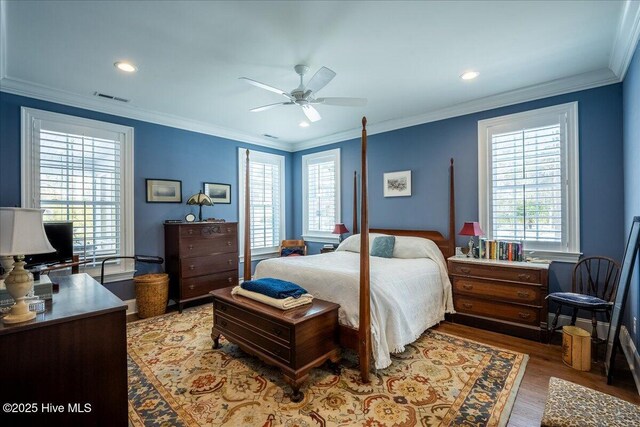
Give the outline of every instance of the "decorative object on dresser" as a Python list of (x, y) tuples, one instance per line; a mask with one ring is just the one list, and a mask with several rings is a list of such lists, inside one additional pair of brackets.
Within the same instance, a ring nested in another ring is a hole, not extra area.
[(258, 357), (266, 363), (280, 368), (286, 381), (292, 388), (291, 401), (300, 402), (304, 395), (299, 389), (309, 376), (309, 371), (329, 360), (334, 363), (339, 362), (338, 323), (338, 311), (339, 305), (318, 299), (314, 299), (312, 304), (284, 311), (260, 303), (238, 295), (232, 295), (230, 287), (210, 292), (213, 296), (213, 313), (214, 317), (212, 331), (213, 349), (220, 348), (219, 339), (221, 334), (229, 341), (237, 345), (245, 351)]
[(210, 197), (200, 191), (200, 192), (191, 196), (190, 197), (187, 202), (187, 205), (199, 205), (199, 214), (198, 218), (199, 222), (203, 222), (202, 215), (202, 206), (213, 206), (213, 203)]
[(188, 213), (185, 217), (185, 221), (189, 223), (195, 222), (196, 216), (192, 213)]
[(182, 187), (181, 189), (182, 182), (178, 180), (145, 179), (146, 189), (146, 203), (182, 203)]
[(454, 304), (456, 312), (451, 318), (455, 322), (531, 339), (537, 339), (544, 342), (547, 336), (547, 312), (548, 272), (549, 264), (479, 259), (455, 256), (448, 258), (448, 267), (452, 282)]
[(339, 243), (342, 242), (342, 238), (343, 234), (348, 233), (349, 231), (346, 226), (342, 223), (336, 223), (334, 227), (332, 234), (336, 234), (338, 235)]
[(394, 197), (411, 196), (411, 170), (404, 171), (384, 173), (384, 187), (383, 191), (384, 197)]
[(223, 204), (231, 204), (231, 184), (213, 183), (204, 183), (203, 186), (204, 193), (211, 198), (214, 203)]
[(17, 260), (13, 263), (13, 268), (5, 280), (5, 286), (8, 292), (13, 298), (15, 302), (10, 311), (2, 320), (6, 324), (19, 323), (34, 319), (37, 313), (30, 311), (25, 301), (25, 297), (33, 287), (33, 275), (28, 271), (24, 269), (24, 256), (28, 254), (50, 253), (56, 251), (49, 242), (45, 234), (41, 209), (0, 208), (0, 256), (15, 256)]
[(468, 245), (467, 257), (473, 257), (477, 258), (480, 257), (475, 255), (474, 250), (475, 244), (474, 237), (479, 236), (483, 236), (484, 234), (478, 222), (465, 222), (462, 228), (458, 234), (462, 236), (469, 236), (470, 238)]
[(185, 302), (210, 297), (209, 292), (213, 290), (234, 285), (238, 283), (238, 262), (237, 223), (233, 222), (217, 223), (164, 223), (165, 237), (165, 268), (170, 277), (170, 284), (169, 297), (177, 303), (181, 312)]

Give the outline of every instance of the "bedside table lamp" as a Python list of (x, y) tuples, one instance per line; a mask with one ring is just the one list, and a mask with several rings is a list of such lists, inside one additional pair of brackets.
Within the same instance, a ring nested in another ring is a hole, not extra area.
[(200, 191), (200, 192), (191, 196), (188, 200), (186, 204), (189, 205), (199, 205), (199, 222), (202, 222), (202, 206), (213, 206), (214, 204), (209, 196)]
[(339, 224), (335, 224), (334, 229), (331, 234), (338, 234), (339, 236), (339, 244), (342, 240), (342, 235), (349, 232), (349, 231), (346, 226), (342, 223), (337, 223)]
[(28, 254), (34, 254), (56, 252), (48, 240), (44, 230), (42, 215), (43, 210), (39, 209), (7, 208), (0, 208), (0, 256), (15, 256), (17, 260), (13, 269), (5, 280), (5, 285), (8, 292), (13, 298), (15, 302), (10, 311), (3, 319), (4, 324), (13, 324), (34, 319), (37, 313), (29, 311), (24, 299), (33, 286), (33, 277), (31, 273), (24, 269), (24, 256)]
[(469, 252), (467, 253), (467, 257), (473, 257), (473, 249), (475, 245), (474, 238), (476, 236), (483, 236), (484, 234), (478, 222), (465, 222), (461, 230), (460, 229), (459, 235), (464, 236), (470, 236), (469, 245), (468, 243), (469, 248)]

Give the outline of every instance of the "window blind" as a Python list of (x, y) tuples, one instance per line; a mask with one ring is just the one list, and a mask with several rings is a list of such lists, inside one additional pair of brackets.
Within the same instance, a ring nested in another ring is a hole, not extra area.
[(281, 174), (279, 162), (271, 162), (260, 159), (250, 159), (250, 182), (251, 248), (256, 249), (277, 247), (282, 239), (280, 234), (281, 190)]
[(121, 254), (121, 202), (121, 142), (119, 134), (102, 131), (91, 133), (61, 131), (59, 123), (48, 126), (43, 120), (34, 133), (34, 152), (38, 160), (38, 188), (36, 192), (40, 207), (45, 210), (44, 221), (73, 221), (73, 244), (74, 254), (79, 255), (81, 259), (90, 261), (89, 265), (100, 263), (106, 257)]
[(307, 165), (307, 193), (308, 231), (313, 232), (332, 232), (336, 221), (336, 163), (334, 158), (328, 160), (326, 159), (311, 160)]
[(490, 135), (491, 165), (491, 215), (493, 238), (499, 240), (509, 240), (557, 243), (563, 243), (563, 191), (562, 130), (561, 123), (554, 123), (549, 125)]

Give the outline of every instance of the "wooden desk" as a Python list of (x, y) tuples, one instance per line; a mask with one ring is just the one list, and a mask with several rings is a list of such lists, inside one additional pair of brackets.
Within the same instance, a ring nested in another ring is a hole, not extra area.
[[(3, 425), (17, 425), (21, 421), (28, 421), (28, 425), (127, 426), (126, 304), (85, 273), (60, 278), (59, 291), (47, 305), (46, 312), (38, 314), (35, 320), (13, 325), (0, 324), (0, 370), (1, 376), (0, 399), (1, 403), (35, 404), (36, 413), (2, 413)], [(47, 404), (51, 407), (62, 405), (63, 411), (47, 412)]]

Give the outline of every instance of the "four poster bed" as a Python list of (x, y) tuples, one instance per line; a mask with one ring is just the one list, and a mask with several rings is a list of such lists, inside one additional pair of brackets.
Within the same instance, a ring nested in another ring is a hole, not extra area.
[[(256, 277), (275, 277), (297, 283), (318, 298), (340, 303), (340, 345), (358, 351), (361, 379), (368, 383), (373, 355), (376, 368), (384, 368), (392, 362), (388, 354), (402, 351), (405, 345), (417, 339), (423, 331), (443, 320), (445, 312), (453, 312), (451, 288), (446, 269), (446, 258), (455, 253), (454, 182), (453, 158), (450, 164), (449, 195), (449, 237), (445, 238), (439, 231), (422, 230), (368, 229), (367, 149), (366, 118), (362, 118), (361, 185), (360, 235), (356, 236), (358, 228), (357, 207), (357, 176), (354, 171), (354, 198), (353, 235), (343, 241), (335, 252), (318, 255), (269, 259), (261, 262), (256, 269)], [(370, 238), (379, 234), (397, 236), (393, 258), (370, 258)], [(250, 215), (249, 196), (245, 197), (244, 259), (244, 280), (251, 280), (251, 264), (249, 219)], [(249, 195), (249, 151), (247, 150), (245, 194)]]

